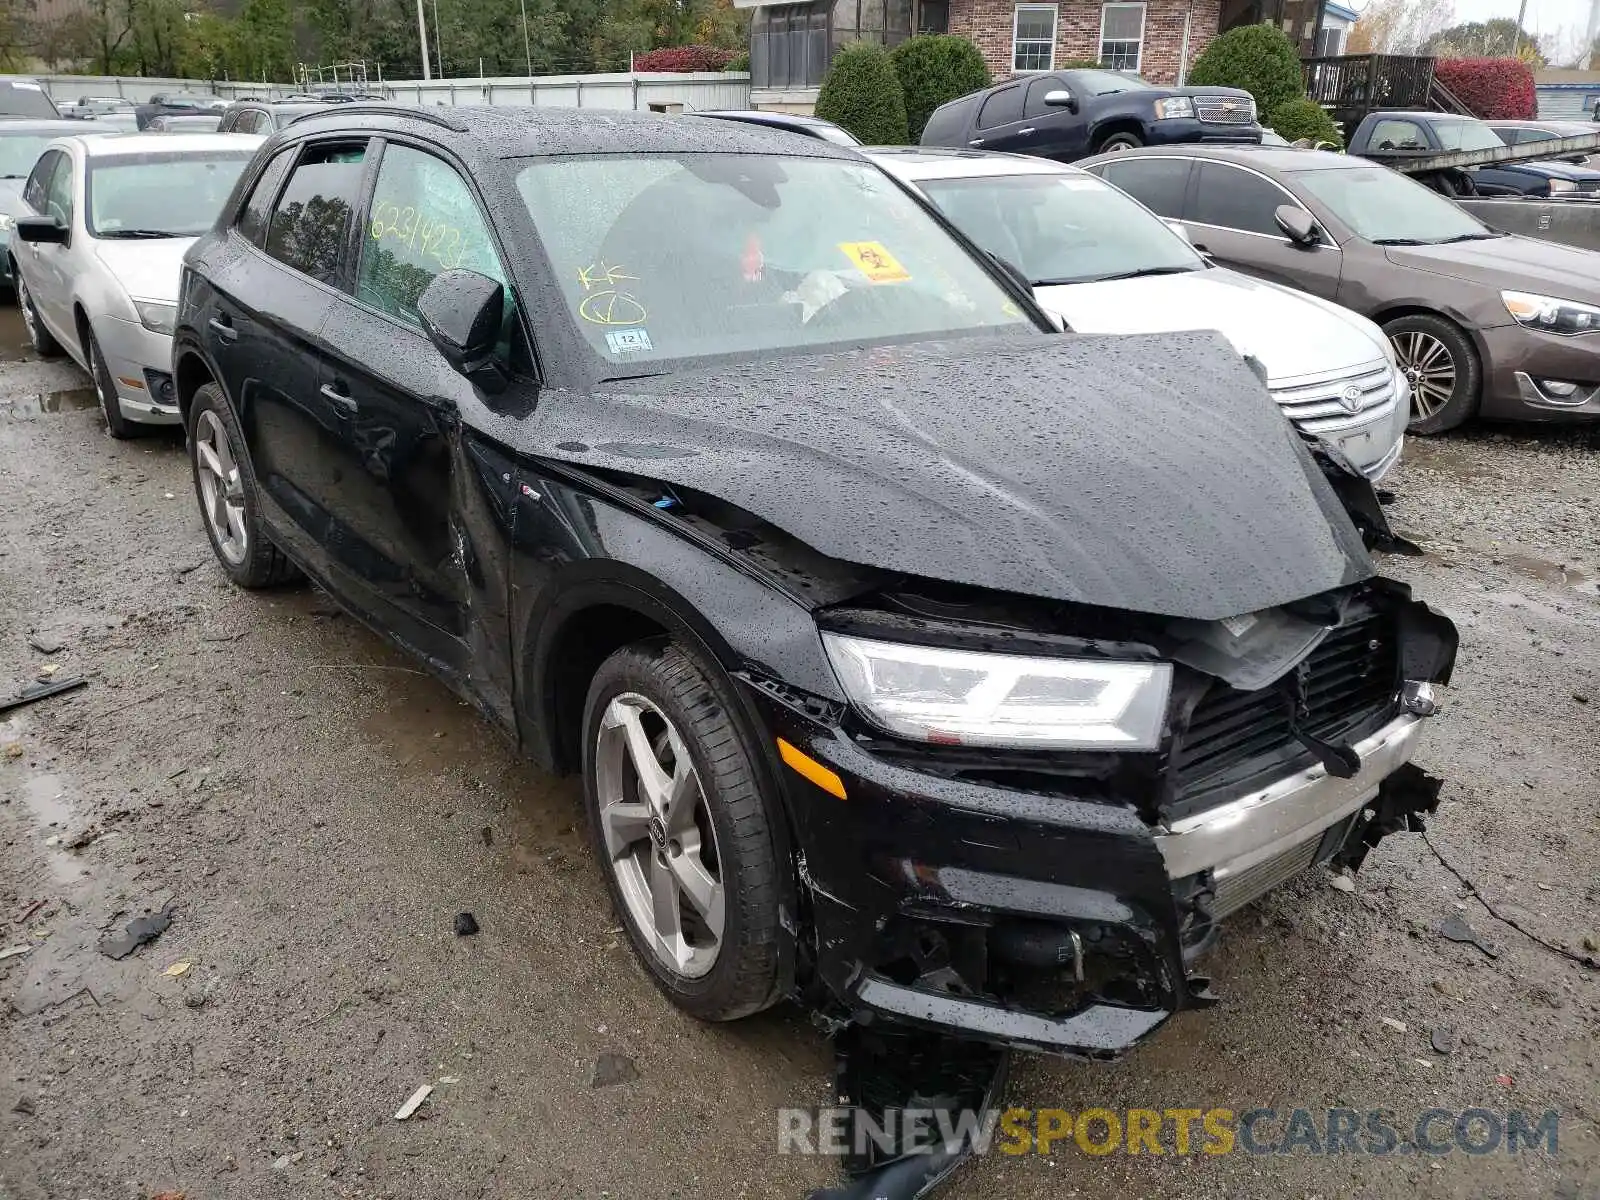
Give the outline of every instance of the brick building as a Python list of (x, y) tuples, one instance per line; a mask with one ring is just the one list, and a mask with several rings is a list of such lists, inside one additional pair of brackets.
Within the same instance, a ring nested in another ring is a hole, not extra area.
[(1097, 61), (1108, 67), (1137, 73), (1154, 83), (1177, 84), (1218, 30), (1221, 0), (1143, 0), (1100, 3), (1093, 0), (1062, 0), (1052, 3), (1023, 0), (814, 0), (810, 3), (766, 3), (761, 0), (733, 0), (738, 7), (753, 9), (751, 27), (752, 102), (760, 107), (809, 111), (829, 61), (840, 46), (856, 40), (873, 40), (891, 47), (918, 32), (946, 32), (965, 36), (979, 46), (995, 79), (1059, 68), (1071, 63)]

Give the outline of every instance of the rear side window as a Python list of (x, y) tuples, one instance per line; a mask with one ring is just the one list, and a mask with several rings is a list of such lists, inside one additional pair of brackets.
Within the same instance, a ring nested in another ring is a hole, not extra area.
[(1022, 116), (1023, 106), (1023, 88), (1014, 86), (993, 93), (985, 100), (978, 119), (978, 128), (983, 129), (990, 129), (1019, 120)]
[(920, 142), (925, 145), (958, 145), (962, 142), (972, 103), (971, 99), (961, 99), (942, 106), (934, 111), (924, 128)]
[(246, 203), (237, 220), (236, 227), (241, 234), (256, 246), (263, 247), (273, 202), (296, 155), (296, 148), (289, 148), (275, 155), (257, 180)]
[(1293, 202), (1278, 186), (1257, 175), (1222, 163), (1202, 162), (1194, 199), (1188, 218), (1194, 222), (1280, 238), (1284, 236), (1273, 217), (1276, 207)]
[(29, 80), (14, 80), (0, 84), (0, 115), (11, 117), (43, 118), (54, 119), (61, 115), (39, 83)]
[(1183, 217), (1183, 201), (1190, 170), (1190, 161), (1183, 159), (1156, 159), (1152, 158), (1114, 162), (1100, 168), (1099, 173), (1112, 184), (1135, 198), (1152, 211), (1165, 218), (1176, 219)]
[(331, 286), (338, 286), (342, 260), (352, 217), (358, 203), (367, 143), (355, 143), (325, 143), (308, 146), (301, 154), (272, 213), (264, 248), (267, 254), (306, 275)]

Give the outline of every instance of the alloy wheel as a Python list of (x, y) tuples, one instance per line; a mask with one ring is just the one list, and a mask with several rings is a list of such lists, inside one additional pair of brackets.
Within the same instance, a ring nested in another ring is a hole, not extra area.
[(613, 872), (631, 922), (660, 963), (682, 978), (700, 978), (713, 969), (720, 951), (728, 913), (716, 838), (701, 781), (681, 735), (660, 708), (639, 693), (621, 693), (611, 700), (600, 723), (594, 763), (599, 818), (609, 869)]
[(1406, 331), (1392, 335), (1391, 340), (1400, 368), (1410, 384), (1413, 420), (1434, 417), (1450, 400), (1456, 387), (1457, 367), (1448, 347), (1436, 337), (1422, 331)]
[(39, 344), (38, 332), (30, 295), (19, 271), (15, 275), (18, 304), (30, 343), (37, 351)]
[(209, 409), (200, 413), (196, 422), (194, 451), (204, 516), (218, 550), (227, 562), (236, 566), (244, 562), (249, 549), (244, 510), (244, 495), (240, 475), (225, 428), (215, 413)]

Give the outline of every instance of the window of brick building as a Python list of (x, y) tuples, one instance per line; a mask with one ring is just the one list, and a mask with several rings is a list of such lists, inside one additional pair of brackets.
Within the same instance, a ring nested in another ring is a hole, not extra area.
[(1013, 67), (1017, 73), (1053, 70), (1057, 12), (1057, 6), (1053, 4), (1019, 4), (1014, 11)]
[(1145, 21), (1145, 3), (1113, 3), (1103, 5), (1099, 60), (1103, 67), (1114, 70), (1136, 72), (1140, 70)]

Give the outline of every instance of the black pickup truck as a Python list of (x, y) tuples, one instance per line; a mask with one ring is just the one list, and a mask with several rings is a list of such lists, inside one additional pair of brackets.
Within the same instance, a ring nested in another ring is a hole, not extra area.
[(944, 104), (930, 115), (920, 144), (1022, 153), (1064, 161), (1141, 146), (1200, 142), (1259, 143), (1262, 135), (1253, 98), (1243, 90), (1215, 87), (1156, 87), (1135, 76), (1100, 69), (1081, 69), (1020, 77)]

